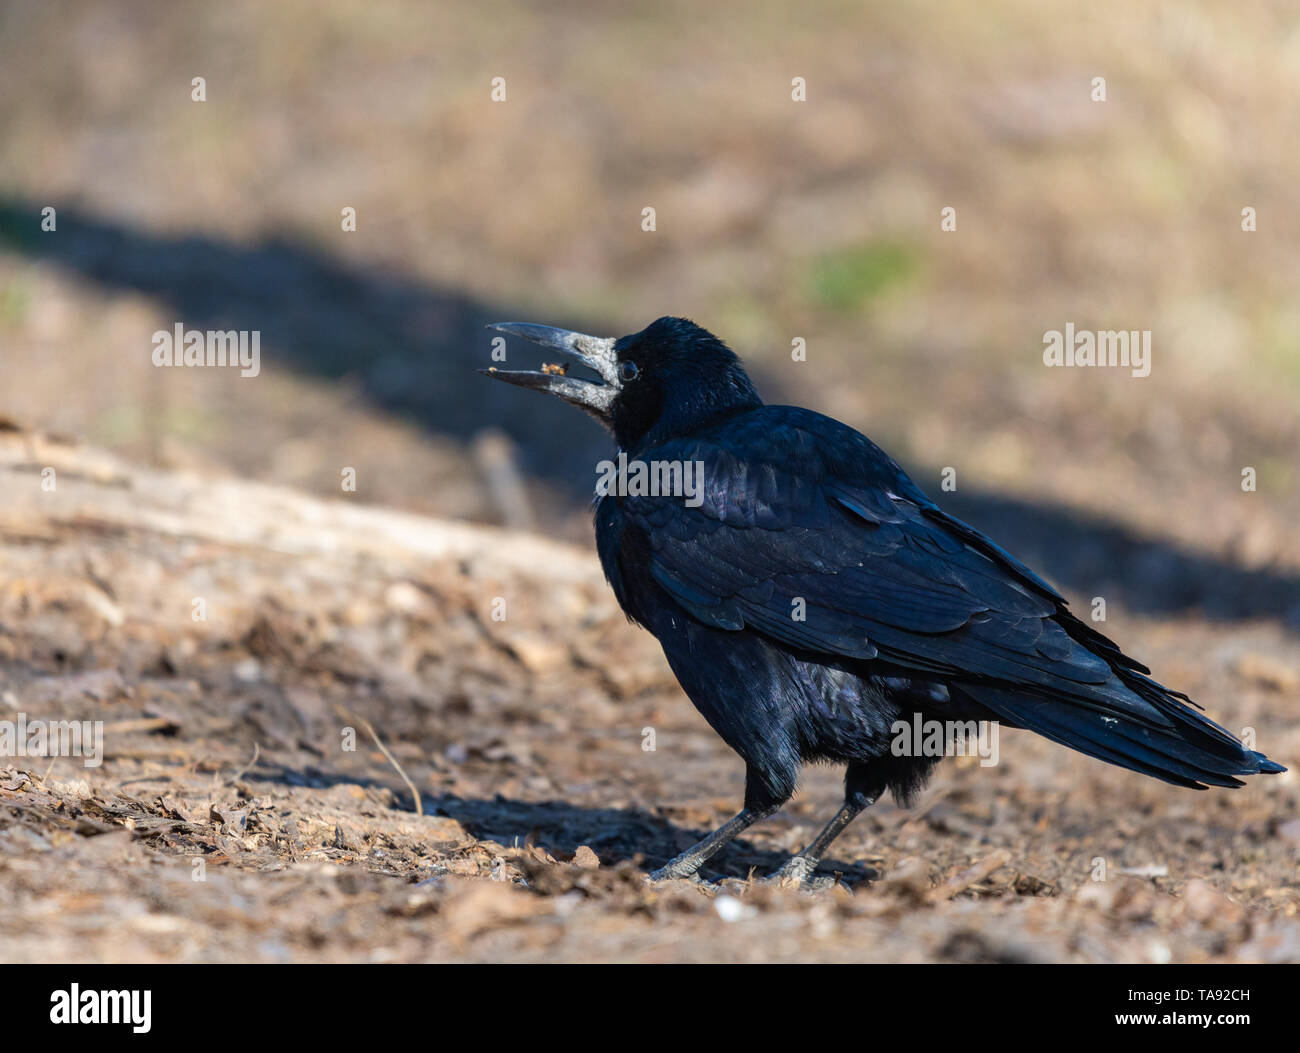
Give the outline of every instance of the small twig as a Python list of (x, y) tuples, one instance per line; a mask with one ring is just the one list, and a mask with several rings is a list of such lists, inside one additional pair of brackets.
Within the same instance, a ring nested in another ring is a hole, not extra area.
[(423, 815), (421, 798), (418, 789), (397, 760), (384, 744), (370, 723), (366, 720), (339, 707), (343, 714), (363, 727), (373, 740), (377, 747), (403, 780), (413, 795), (415, 810), (417, 815)]
[(165, 717), (153, 717), (151, 718), (127, 719), (106, 724), (103, 729), (105, 733), (122, 734), (137, 732), (144, 732), (149, 733), (178, 728), (179, 726), (173, 718)]
[(248, 763), (236, 773), (227, 778), (220, 778), (219, 772), (214, 778), (214, 788), (228, 786), (239, 780), (257, 761), (260, 753), (258, 744), (255, 740), (253, 754)]
[(930, 891), (928, 898), (932, 901), (941, 901), (950, 899), (974, 885), (979, 883), (1004, 866), (1012, 859), (1012, 853), (1005, 849), (999, 849), (982, 859), (947, 883)]

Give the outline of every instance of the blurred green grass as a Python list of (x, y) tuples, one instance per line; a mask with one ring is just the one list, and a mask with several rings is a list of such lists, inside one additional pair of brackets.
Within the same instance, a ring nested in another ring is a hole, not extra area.
[(859, 246), (824, 254), (815, 260), (810, 268), (809, 281), (812, 296), (819, 305), (838, 312), (848, 313), (862, 308), (891, 288), (915, 280), (920, 268), (920, 262), (915, 251), (900, 243), (892, 241), (876, 241)]

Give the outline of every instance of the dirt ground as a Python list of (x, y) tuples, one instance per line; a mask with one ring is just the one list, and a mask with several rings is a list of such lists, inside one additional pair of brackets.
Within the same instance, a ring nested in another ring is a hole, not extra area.
[[(718, 856), (703, 882), (647, 886), (644, 875), (736, 809), (742, 768), (682, 697), (652, 640), (621, 618), (589, 552), (540, 538), (308, 497), (278, 488), (133, 467), (102, 452), (13, 431), (0, 437), (0, 554), (7, 569), (0, 598), (0, 717), (104, 721), (103, 764), (87, 768), (79, 758), (10, 758), (0, 772), (0, 958), (22, 961), (1300, 961), (1300, 730), (1291, 707), (1300, 677), (1300, 647), (1273, 624), (1243, 626), (1227, 647), (1213, 625), (1190, 619), (1132, 623), (1126, 640), (1165, 677), (1206, 701), (1227, 726), (1267, 728), (1266, 749), (1294, 770), (1239, 791), (1184, 792), (1074, 755), (1026, 735), (1004, 735), (999, 766), (950, 759), (911, 812), (884, 801), (849, 829), (822, 870), (838, 878), (833, 890), (810, 893), (760, 883), (837, 805), (837, 772), (813, 771), (793, 805)], [(42, 467), (55, 468), (56, 490), (41, 490)]]

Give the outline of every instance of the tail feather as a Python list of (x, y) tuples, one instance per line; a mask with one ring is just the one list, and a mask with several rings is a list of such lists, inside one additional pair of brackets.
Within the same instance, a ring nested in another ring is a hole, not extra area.
[(962, 684), (960, 691), (1011, 725), (1026, 728), (1082, 753), (1179, 786), (1205, 790), (1206, 786), (1238, 787), (1244, 784), (1236, 776), (1280, 772), (1286, 770), (1260, 753), (1245, 749), (1235, 737), (1160, 685), (1126, 669), (1112, 681), (1112, 704), (1100, 708), (1093, 699), (1083, 705), (1065, 695), (1026, 692), (988, 684)]

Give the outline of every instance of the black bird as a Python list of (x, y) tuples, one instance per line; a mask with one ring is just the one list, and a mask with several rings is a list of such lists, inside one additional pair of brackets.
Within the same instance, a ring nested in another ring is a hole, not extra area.
[(627, 616), (656, 635), (679, 682), (700, 713), (747, 765), (744, 808), (712, 834), (650, 876), (687, 877), (738, 833), (778, 810), (793, 794), (802, 764), (823, 760), (847, 764), (844, 806), (821, 832), (779, 875), (806, 881), (834, 838), (887, 788), (904, 804), (925, 784), (937, 757), (896, 755), (891, 745), (897, 720), (989, 721), (1031, 730), (1080, 752), (1182, 787), (1241, 786), (1234, 776), (1285, 771), (1193, 708), (1190, 699), (1149, 679), (1149, 670), (1072, 613), (1054, 588), (987, 537), (939, 509), (881, 449), (849, 426), (808, 409), (763, 404), (736, 355), (711, 333), (685, 319), (666, 317), (622, 339), (599, 338), (539, 325), (506, 323), (490, 326), (572, 357), (595, 372), (595, 380), (569, 375), (565, 364), (535, 372), (487, 370), (495, 378), (556, 395), (590, 413), (608, 428), (629, 465), (700, 465), (702, 484), (695, 493), (636, 497), (636, 487), (614, 487), (595, 503), (596, 544), (605, 574)]

